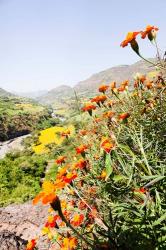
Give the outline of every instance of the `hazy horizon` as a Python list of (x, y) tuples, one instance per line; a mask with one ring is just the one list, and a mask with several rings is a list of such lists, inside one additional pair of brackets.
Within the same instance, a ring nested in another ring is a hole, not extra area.
[[(21, 91), (17, 90), (4, 88), (2, 87), (5, 90), (9, 91), (13, 93), (21, 93), (19, 94), (23, 93), (21, 94), (27, 93), (40, 92), (45, 91), (49, 91), (53, 89), (64, 85), (68, 86), (73, 87), (78, 83), (82, 81), (86, 80), (92, 76), (93, 75), (97, 73), (99, 73), (110, 68), (115, 67), (126, 65), (131, 65), (141, 60), (139, 57), (138, 60), (133, 62), (134, 63), (128, 64), (124, 64), (114, 65), (108, 68), (99, 70), (98, 72), (95, 72), (90, 75), (86, 78), (85, 79), (81, 79), (77, 82), (72, 84), (66, 84), (68, 83), (64, 84), (65, 83), (58, 84), (55, 86), (51, 88), (40, 89), (32, 90), (19, 90)], [(1, 85), (0, 87), (1, 88)]]
[[(166, 39), (164, 33), (166, 29), (165, 15), (166, 1), (162, 0), (156, 1), (148, 0), (146, 1), (140, 0), (136, 7), (131, 0), (122, 1), (100, 0), (72, 0), (68, 1), (64, 0), (51, 0), (47, 1), (43, 0), (0, 0), (0, 33), (1, 37), (0, 42), (0, 67), (1, 71), (0, 78), (0, 87), (8, 91), (27, 92), (49, 90), (60, 85), (67, 85), (72, 86), (79, 82), (84, 80), (94, 74), (117, 65), (130, 64), (134, 63), (139, 60), (138, 56), (132, 52), (129, 46), (123, 49), (120, 46), (121, 41), (124, 40), (126, 33), (129, 31), (141, 30), (149, 24), (159, 27), (158, 38), (158, 42), (162, 50), (166, 50)], [(155, 51), (148, 41), (143, 41), (139, 40), (141, 50), (146, 57), (155, 57)]]

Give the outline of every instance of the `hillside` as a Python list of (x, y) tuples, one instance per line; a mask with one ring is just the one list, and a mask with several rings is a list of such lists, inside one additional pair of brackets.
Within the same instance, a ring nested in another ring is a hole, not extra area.
[(13, 96), (13, 94), (11, 94), (11, 93), (7, 91), (2, 88), (0, 88), (0, 97), (11, 96)]
[(48, 109), (38, 104), (33, 101), (25, 99), (12, 96), (1, 96), (0, 99), (0, 141), (2, 141), (14, 138), (18, 136), (24, 135), (27, 134), (33, 130), (38, 123), (40, 123), (50, 117), (50, 113)]
[(63, 102), (64, 98), (68, 97), (73, 96), (74, 92), (72, 88), (70, 86), (64, 85), (60, 85), (62, 86), (59, 86), (49, 91), (45, 94), (37, 98), (38, 101), (46, 104), (54, 103), (56, 99), (57, 100)]
[(51, 104), (55, 103), (57, 101), (63, 103), (67, 99), (65, 98), (70, 98), (74, 97), (74, 92), (75, 90), (77, 94), (85, 96), (86, 95), (90, 96), (91, 94), (95, 93), (98, 86), (102, 84), (107, 84), (113, 81), (115, 81), (118, 83), (122, 82), (125, 79), (131, 80), (132, 79), (134, 74), (138, 72), (142, 74), (146, 74), (150, 72), (154, 72), (154, 68), (150, 67), (147, 63), (141, 60), (131, 65), (121, 65), (113, 67), (110, 68), (100, 72), (93, 75), (87, 79), (78, 83), (72, 88), (66, 85), (63, 85), (49, 91), (48, 93), (37, 98), (38, 101), (42, 103)]
[(128, 80), (132, 80), (135, 73), (136, 74), (138, 72), (142, 74), (146, 74), (155, 70), (148, 66), (150, 65), (142, 60), (130, 65), (121, 65), (113, 67), (95, 74), (86, 80), (82, 81), (75, 85), (74, 89), (75, 87), (76, 92), (81, 93), (93, 92), (102, 84), (108, 84), (113, 81), (115, 81), (118, 83), (119, 83), (125, 80), (124, 79)]

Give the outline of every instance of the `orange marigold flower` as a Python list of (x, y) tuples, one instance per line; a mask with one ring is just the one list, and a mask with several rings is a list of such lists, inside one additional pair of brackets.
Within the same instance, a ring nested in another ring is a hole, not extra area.
[(107, 102), (107, 104), (110, 108), (111, 107), (117, 102), (113, 100), (109, 100), (111, 101)]
[(146, 84), (147, 89), (149, 89), (153, 88), (153, 81), (148, 81)]
[(66, 166), (65, 167), (58, 169), (58, 172), (56, 176), (56, 180), (54, 184), (58, 181), (60, 180), (58, 179), (61, 179), (63, 175), (66, 175), (67, 171), (67, 169), (70, 167)]
[(96, 106), (90, 103), (88, 104), (86, 104), (82, 109), (82, 111), (86, 112), (86, 111), (91, 115), (92, 115), (92, 111), (96, 109)]
[(103, 170), (100, 176), (101, 179), (105, 179), (107, 175), (106, 170)]
[(107, 98), (107, 96), (105, 95), (100, 95), (102, 96), (98, 96), (99, 101), (103, 104)]
[(87, 104), (81, 109), (84, 111), (88, 111), (97, 109), (95, 108), (97, 107), (91, 104)]
[(106, 153), (110, 153), (110, 152), (114, 147), (115, 146), (112, 142), (111, 143), (109, 139), (105, 138), (104, 138), (101, 143), (101, 148), (103, 148)]
[(135, 192), (144, 193), (142, 194), (146, 193), (147, 189), (146, 191), (146, 188), (142, 187), (141, 188), (135, 189), (134, 188), (134, 192)]
[(82, 210), (86, 209), (87, 207), (86, 203), (81, 200), (80, 199), (78, 206), (79, 209)]
[(76, 148), (77, 155), (78, 154), (83, 154), (81, 153), (85, 154), (88, 148), (88, 146), (86, 145), (80, 145), (80, 146)]
[(91, 99), (91, 102), (94, 102), (100, 106), (100, 102), (101, 103), (103, 104), (107, 98), (105, 95), (99, 95), (101, 96), (97, 96)]
[(28, 243), (26, 247), (26, 250), (33, 250), (35, 248), (36, 244), (36, 240), (34, 239), (30, 239), (32, 240), (28, 241)]
[(68, 173), (67, 175), (62, 178), (62, 180), (66, 183), (70, 184), (77, 176), (77, 174), (75, 173)]
[(61, 250), (70, 250), (68, 249), (72, 250), (76, 249), (78, 242), (76, 238), (74, 237), (67, 237), (69, 238), (64, 238), (63, 241), (61, 248)]
[(122, 92), (126, 90), (128, 86), (129, 82), (127, 79), (126, 81), (122, 82), (120, 87), (118, 89), (119, 92)]
[[(94, 119), (94, 122), (99, 123), (103, 120), (99, 117), (98, 117)], [(91, 132), (95, 132), (93, 131), (91, 130)]]
[(54, 183), (53, 183), (49, 181), (44, 181), (43, 186), (42, 184), (42, 189), (43, 191), (38, 194), (33, 200), (33, 204), (35, 205), (36, 204), (41, 200), (43, 204), (51, 203), (52, 202), (56, 200), (57, 196), (55, 193), (55, 187)]
[(144, 75), (140, 75), (142, 74), (137, 73), (134, 78), (135, 79), (134, 86), (136, 88), (140, 86), (140, 84), (144, 84), (144, 83), (146, 80), (146, 76)]
[(66, 130), (62, 132), (61, 131), (61, 136), (64, 137), (68, 138), (71, 133), (72, 132), (68, 129)]
[(33, 200), (33, 205), (35, 205), (43, 198), (44, 194), (44, 192), (41, 192), (37, 195), (36, 196)]
[(140, 34), (140, 30), (139, 32), (128, 32), (128, 33), (125, 40), (120, 44), (121, 47), (125, 47), (128, 46), (129, 42), (130, 44), (132, 49), (139, 55), (139, 48), (138, 44), (136, 40), (137, 35)]
[(121, 85), (126, 87), (127, 86), (129, 85), (129, 80), (126, 80), (122, 82)]
[(146, 81), (146, 76), (145, 75), (141, 75), (139, 79), (140, 82), (143, 83)]
[(86, 167), (88, 162), (86, 161), (88, 160), (80, 159), (79, 161), (74, 164), (74, 168), (78, 169), (76, 168), (78, 168), (82, 169)]
[(45, 227), (48, 227), (53, 228), (57, 227), (57, 220), (61, 220), (60, 216), (58, 215), (54, 215), (56, 216), (49, 216), (47, 222), (45, 223)]
[(66, 186), (66, 182), (63, 181), (63, 176), (60, 177), (62, 178), (57, 177), (55, 183), (56, 190), (57, 189), (62, 189)]
[(142, 31), (141, 34), (141, 38), (144, 39), (146, 38), (147, 35), (149, 39), (151, 42), (156, 36), (156, 31), (160, 30), (158, 28), (154, 26), (148, 25), (145, 30), (146, 31)]
[(123, 47), (125, 47), (134, 40), (136, 39), (137, 35), (141, 33), (140, 31), (138, 32), (128, 32), (128, 33), (125, 40), (122, 42), (120, 46)]
[(105, 118), (107, 118), (112, 119), (115, 114), (116, 113), (112, 111), (108, 111), (104, 113), (103, 116)]
[(62, 209), (66, 209), (67, 205), (67, 201), (65, 200), (61, 200), (61, 207)]
[(119, 120), (125, 120), (130, 117), (130, 114), (126, 112), (127, 113), (123, 113), (119, 115)]
[(134, 78), (135, 80), (139, 82), (144, 83), (146, 79), (146, 76), (144, 75), (139, 74), (141, 73), (137, 73)]
[(126, 90), (126, 87), (125, 86), (121, 86), (118, 88), (118, 92), (122, 92)]
[(99, 96), (97, 96), (93, 98), (92, 97), (91, 102), (94, 102), (98, 104), (99, 102), (100, 104)]
[(64, 216), (69, 220), (70, 220), (71, 214), (71, 212), (65, 209), (63, 212)]
[(57, 196), (53, 193), (52, 193), (45, 195), (42, 200), (42, 202), (43, 204), (47, 204), (52, 202), (56, 200)]
[(70, 222), (73, 226), (79, 226), (83, 223), (84, 217), (84, 215), (82, 214), (75, 214), (73, 218)]
[(86, 130), (79, 130), (79, 134), (82, 136), (83, 136), (87, 135), (88, 131)]
[(101, 85), (98, 90), (100, 90), (98, 91), (104, 93), (108, 90), (109, 86), (107, 85)]
[(64, 156), (60, 156), (54, 161), (58, 164), (60, 164), (65, 163), (65, 159), (68, 157)]
[(111, 84), (110, 82), (110, 86), (111, 90), (115, 89), (116, 87), (116, 82), (112, 82)]

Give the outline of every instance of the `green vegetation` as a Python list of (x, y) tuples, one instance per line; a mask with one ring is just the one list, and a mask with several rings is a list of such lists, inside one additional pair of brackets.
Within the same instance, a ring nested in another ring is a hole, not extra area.
[[(35, 130), (32, 134), (32, 136), (25, 138), (23, 143), (25, 148), (25, 150), (18, 152), (9, 153), (2, 159), (0, 159), (0, 206), (5, 206), (12, 203), (22, 203), (33, 198), (40, 190), (40, 188), (43, 178), (48, 179), (54, 179), (57, 171), (57, 167), (54, 163), (54, 159), (63, 152), (66, 151), (70, 152), (71, 149), (73, 149), (72, 138), (65, 140), (58, 146), (54, 144), (53, 145), (49, 144), (45, 147), (48, 147), (47, 154), (42, 154), (38, 155), (33, 151), (32, 146), (38, 141), (38, 137), (40, 134), (40, 130)], [(37, 125), (40, 127), (49, 127), (57, 121), (56, 119), (49, 119)]]
[(30, 151), (24, 152), (12, 153), (8, 154), (4, 159), (0, 160), (0, 206), (7, 205), (11, 203), (17, 203), (24, 202), (34, 197), (34, 196), (40, 189), (40, 180), (44, 175), (45, 169), (47, 165), (47, 157), (43, 155), (44, 156), (37, 156)]
[[(45, 106), (43, 106), (31, 100), (24, 98), (20, 98), (12, 96), (0, 96), (0, 141), (4, 141), (19, 136), (30, 133), (30, 131), (33, 135), (24, 139), (24, 145), (25, 149), (23, 151), (19, 152), (8, 153), (3, 159), (0, 159), (0, 206), (5, 206), (11, 203), (21, 203), (33, 198), (40, 190), (40, 184), (42, 179), (45, 175), (45, 171), (48, 163), (47, 162), (48, 159), (54, 158), (54, 150), (51, 151), (49, 150), (47, 155), (43, 154), (39, 156), (33, 152), (32, 147), (38, 139), (39, 131), (60, 124), (60, 120), (57, 118), (51, 118), (52, 108)], [(50, 148), (50, 145), (47, 146)]]
[[(1, 97), (0, 100), (0, 141), (4, 141), (22, 135), (27, 134), (36, 129), (36, 127), (40, 128), (45, 127), (45, 125), (48, 127), (52, 125), (53, 121), (52, 120), (48, 121), (51, 117), (51, 111), (49, 108), (42, 106), (35, 102), (30, 100), (21, 98), (13, 97)], [(54, 121), (54, 125), (57, 122), (59, 121)]]

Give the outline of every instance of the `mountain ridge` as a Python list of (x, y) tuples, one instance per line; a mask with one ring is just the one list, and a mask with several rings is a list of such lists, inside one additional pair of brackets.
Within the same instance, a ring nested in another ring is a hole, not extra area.
[[(133, 78), (134, 74), (138, 73), (145, 74), (155, 70), (154, 67), (150, 67), (148, 63), (142, 60), (140, 60), (130, 65), (126, 65), (128, 64), (114, 66), (93, 74), (91, 76), (84, 80), (80, 81), (72, 87), (70, 85), (64, 84), (58, 86), (48, 91), (42, 90), (44, 91), (38, 91), (23, 93), (15, 93), (13, 94), (1, 88), (0, 89), (0, 96), (9, 96), (17, 94), (19, 96), (31, 98), (41, 103), (46, 104), (52, 104), (55, 100), (59, 102), (64, 102), (65, 98), (69, 98), (74, 97), (74, 93), (75, 91), (78, 95), (85, 96), (96, 93), (98, 88), (101, 84), (108, 84), (113, 81), (116, 81), (118, 85), (121, 81), (127, 80), (131, 81)], [(149, 59), (154, 62), (154, 58)]]
[(0, 97), (5, 97), (14, 96), (14, 94), (12, 94), (12, 93), (7, 91), (4, 89), (0, 87)]
[[(55, 100), (64, 100), (65, 97), (69, 97), (73, 96), (74, 98), (74, 92), (75, 92), (79, 95), (87, 96), (87, 95), (96, 93), (98, 88), (101, 84), (108, 84), (113, 81), (116, 81), (118, 85), (119, 83), (125, 80), (129, 80), (129, 81), (133, 80), (133, 78), (134, 74), (138, 73), (145, 74), (149, 73), (155, 70), (154, 67), (149, 67), (149, 64), (142, 60), (140, 60), (135, 63), (130, 65), (121, 65), (115, 66), (99, 72), (92, 75), (88, 78), (75, 84), (73, 88), (68, 85), (61, 85), (53, 89), (48, 91), (44, 96), (40, 96), (38, 99), (39, 102), (50, 104)], [(154, 61), (154, 58), (150, 60)]]

